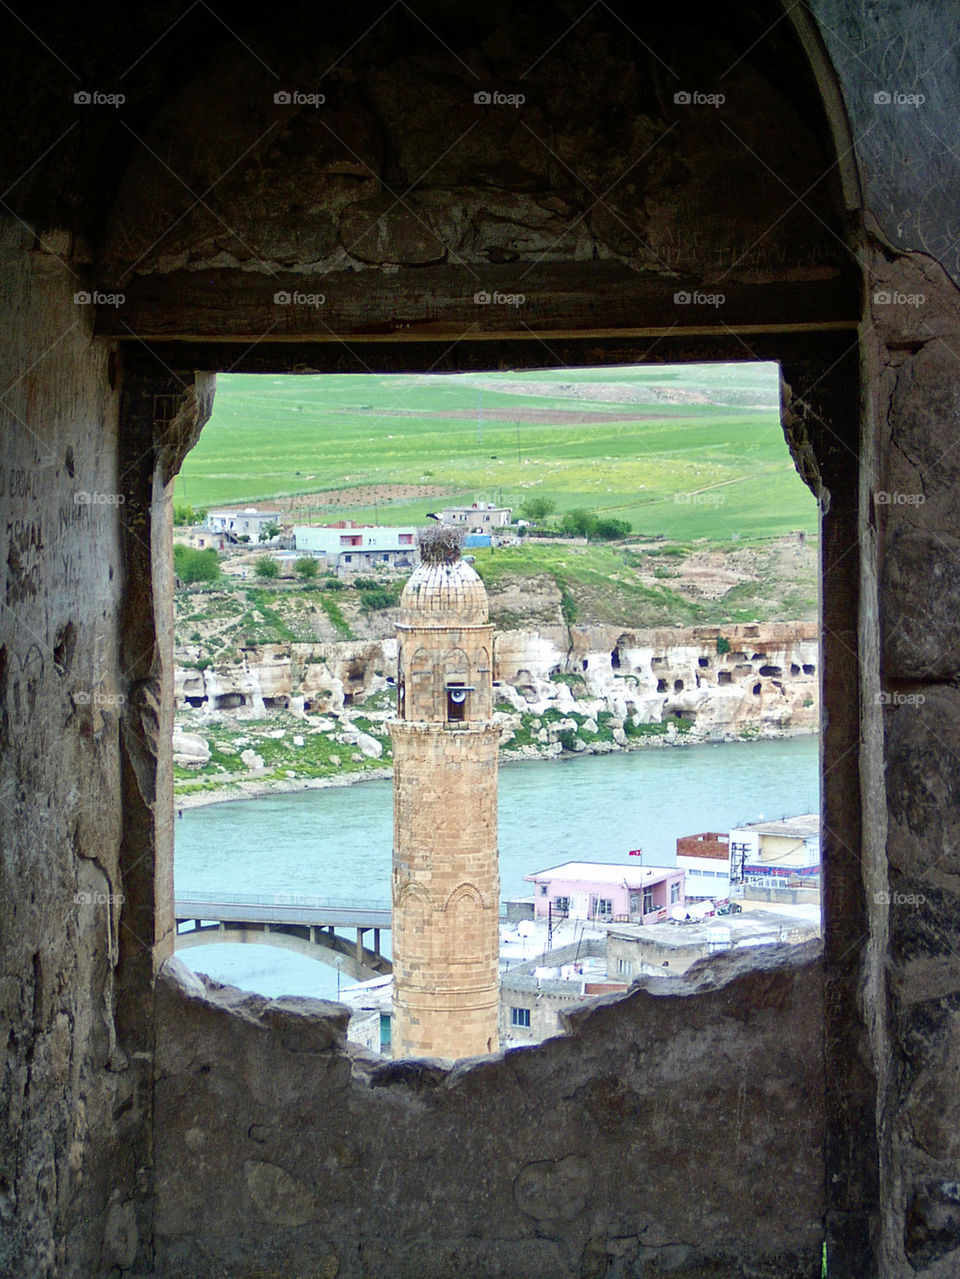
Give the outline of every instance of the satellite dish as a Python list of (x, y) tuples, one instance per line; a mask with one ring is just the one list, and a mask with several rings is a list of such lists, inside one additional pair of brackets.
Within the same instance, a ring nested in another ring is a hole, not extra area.
[(536, 934), (537, 930), (536, 926), (532, 920), (521, 920), (517, 925), (517, 932), (520, 937), (529, 937)]
[(450, 689), (450, 698), (453, 703), (458, 705), (464, 703), (466, 699), (466, 689)]

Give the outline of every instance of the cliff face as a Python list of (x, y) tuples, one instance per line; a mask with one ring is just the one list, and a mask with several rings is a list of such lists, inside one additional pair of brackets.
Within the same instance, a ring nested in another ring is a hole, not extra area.
[[(495, 637), (496, 695), (516, 712), (611, 713), (616, 721), (640, 724), (685, 723), (687, 735), (709, 740), (741, 735), (812, 732), (818, 728), (819, 700), (817, 627), (810, 622), (625, 631), (605, 626), (577, 627), (547, 626), (535, 631), (503, 631)], [(321, 644), (270, 644), (245, 651), (243, 662), (198, 668), (180, 664), (176, 671), (175, 694), (177, 710), (226, 711), (242, 718), (258, 718), (275, 709), (336, 714), (382, 690), (396, 673), (396, 640), (392, 639)]]
[[(601, 700), (617, 719), (633, 717), (641, 723), (687, 722), (696, 736), (712, 739), (757, 732), (814, 732), (819, 725), (818, 632), (814, 623), (773, 623), (722, 627), (668, 628), (624, 631), (609, 627), (554, 628), (552, 632), (504, 632), (498, 636), (495, 650), (499, 679), (516, 691), (515, 707), (574, 709), (586, 699)], [(558, 670), (568, 681), (557, 683)]]

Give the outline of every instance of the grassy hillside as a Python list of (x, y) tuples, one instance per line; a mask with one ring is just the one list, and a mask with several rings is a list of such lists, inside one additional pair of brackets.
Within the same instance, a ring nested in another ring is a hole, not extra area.
[[(423, 375), (219, 376), (213, 416), (176, 483), (176, 500), (198, 507), (301, 496), (293, 511), (300, 517), (336, 518), (340, 514), (383, 522), (419, 522), (448, 496), (502, 502), (517, 508), (528, 494), (553, 497), (560, 512), (582, 506), (630, 521), (637, 533), (683, 540), (706, 537), (723, 541), (763, 538), (816, 527), (816, 504), (795, 473), (778, 423), (776, 367), (756, 364), (597, 370), (554, 370), (515, 374)], [(395, 485), (411, 486), (397, 500)]]

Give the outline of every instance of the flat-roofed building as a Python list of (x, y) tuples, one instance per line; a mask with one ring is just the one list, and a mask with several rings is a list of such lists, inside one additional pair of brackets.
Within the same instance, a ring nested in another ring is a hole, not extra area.
[(820, 823), (818, 813), (809, 813), (773, 821), (762, 821), (730, 830), (729, 837), (731, 881), (759, 887), (775, 887), (803, 881), (812, 885), (820, 880)]
[(328, 569), (344, 576), (374, 569), (402, 569), (415, 567), (419, 560), (417, 545), (418, 539), (416, 526), (365, 526), (342, 520), (330, 525), (295, 525), (293, 531), (296, 549), (300, 554), (325, 555)]
[(572, 861), (525, 876), (525, 880), (534, 884), (534, 909), (537, 916), (555, 915), (610, 922), (619, 920), (650, 924), (667, 917), (670, 907), (684, 902), (684, 871), (676, 867), (650, 866), (629, 866), (613, 863), (576, 862)]
[(677, 866), (685, 870), (685, 893), (688, 900), (700, 898), (721, 899), (729, 896), (730, 878), (729, 834), (725, 832), (704, 832), (677, 838)]

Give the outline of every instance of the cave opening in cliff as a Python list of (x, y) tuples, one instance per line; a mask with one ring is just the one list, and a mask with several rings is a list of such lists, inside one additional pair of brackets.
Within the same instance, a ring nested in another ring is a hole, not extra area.
[[(389, 977), (390, 739), (385, 726), (397, 707), (396, 626), (400, 591), (416, 560), (417, 528), (444, 520), (465, 528), (463, 553), (485, 584), (494, 627), (495, 721), (501, 726), (501, 761), (558, 759), (561, 792), (579, 770), (602, 767), (613, 749), (652, 764), (673, 754), (632, 750), (643, 745), (683, 745), (689, 754), (761, 738), (790, 753), (792, 734), (817, 730), (817, 504), (795, 472), (782, 437), (778, 368), (768, 365), (563, 368), (518, 374), (221, 376), (212, 417), (176, 482), (176, 718), (178, 944), (186, 961), (221, 980), (262, 991), (344, 997), (380, 1010)], [(642, 930), (679, 914), (675, 900), (635, 918), (601, 891), (586, 895), (582, 908), (561, 892), (549, 935), (556, 961), (519, 938), (518, 919), (527, 910), (524, 877), (565, 853), (628, 866), (631, 846), (646, 843), (642, 864), (671, 864), (690, 826), (749, 825), (775, 812), (818, 808), (815, 758), (809, 750), (796, 768), (807, 784), (786, 797), (758, 765), (738, 808), (714, 800), (681, 804), (649, 835), (650, 803), (619, 801), (630, 829), (603, 831), (603, 784), (579, 831), (558, 794), (521, 813), (509, 768), (501, 772), (502, 975), (514, 992), (501, 998), (500, 1032), (505, 1043), (528, 1043), (560, 1025), (558, 998), (542, 999), (533, 1026), (514, 1019), (527, 967), (561, 970), (570, 945), (594, 986), (622, 982), (623, 956), (608, 974), (594, 928), (613, 923)], [(815, 906), (814, 879), (739, 859), (733, 884), (699, 865), (687, 870), (685, 896), (702, 917), (704, 902), (748, 896), (753, 917), (779, 938), (775, 899)], [(359, 930), (342, 922), (352, 903), (375, 911)], [(365, 1043), (376, 1048), (379, 1023), (369, 1016)], [(336, 900), (341, 923), (319, 917)], [(635, 976), (658, 970), (637, 957)], [(221, 917), (198, 923), (201, 908)]]

